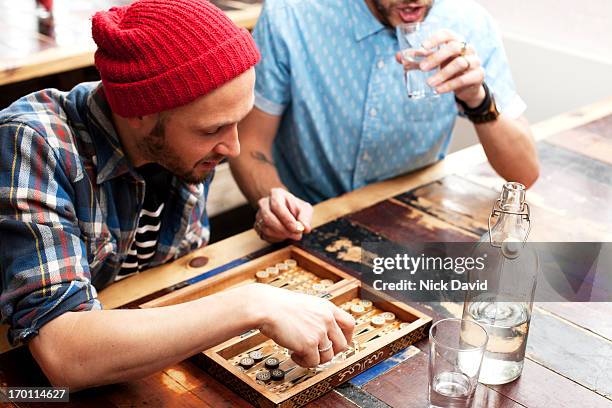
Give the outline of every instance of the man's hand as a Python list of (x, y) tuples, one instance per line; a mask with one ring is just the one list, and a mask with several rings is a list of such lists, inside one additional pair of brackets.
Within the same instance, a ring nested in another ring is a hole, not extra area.
[(329, 301), (318, 297), (297, 293), (263, 284), (254, 284), (252, 293), (264, 300), (257, 304), (262, 315), (261, 333), (293, 352), (291, 356), (292, 360), (304, 367), (312, 367), (328, 362), (337, 354), (346, 350), (352, 339), (355, 322), (352, 316)]
[(298, 198), (283, 188), (272, 188), (269, 196), (261, 198), (258, 202), (258, 211), (255, 218), (254, 228), (262, 239), (272, 243), (282, 241), (286, 239), (300, 240), (303, 233), (309, 233), (311, 230), (311, 223), (313, 212), (312, 205)]
[(440, 30), (421, 45), (426, 50), (436, 50), (427, 53), (427, 57), (418, 64), (402, 57), (399, 51), (396, 56), (397, 61), (403, 64), (405, 70), (418, 69), (429, 71), (437, 67), (441, 67), (439, 71), (428, 79), (428, 84), (434, 88), (437, 93), (455, 92), (456, 97), (466, 103), (469, 107), (474, 108), (480, 105), (486, 96), (482, 84), (485, 77), (484, 70), (481, 65), (481, 61), (474, 48), (462, 40), (460, 36), (449, 30)]

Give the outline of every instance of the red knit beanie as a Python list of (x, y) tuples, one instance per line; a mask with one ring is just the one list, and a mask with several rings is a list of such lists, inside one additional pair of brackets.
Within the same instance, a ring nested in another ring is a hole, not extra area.
[(113, 111), (124, 117), (140, 116), (160, 112), (187, 104), (243, 73), (258, 62), (260, 55), (249, 32), (239, 28), (219, 9), (206, 0), (139, 0), (129, 6), (117, 7), (94, 14), (92, 21), (92, 34), (98, 48), (95, 54), (95, 64), (101, 76), (106, 97)]

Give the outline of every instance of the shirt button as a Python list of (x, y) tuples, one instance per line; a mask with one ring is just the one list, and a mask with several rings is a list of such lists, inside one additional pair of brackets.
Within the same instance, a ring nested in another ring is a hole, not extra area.
[(377, 66), (380, 70), (381, 69), (383, 68), (385, 64), (383, 60), (379, 60), (377, 64)]
[(376, 117), (377, 115), (377, 110), (374, 108), (372, 108), (369, 113), (370, 113), (371, 118), (372, 117)]

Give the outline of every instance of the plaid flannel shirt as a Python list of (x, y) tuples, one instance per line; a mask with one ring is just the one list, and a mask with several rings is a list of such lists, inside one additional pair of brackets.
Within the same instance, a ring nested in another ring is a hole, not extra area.
[[(133, 242), (145, 191), (144, 181), (130, 164), (123, 151), (111, 119), (111, 114), (100, 83), (84, 83), (67, 92), (49, 89), (27, 95), (0, 112), (0, 276), (2, 280), (0, 307), (2, 322), (10, 324), (9, 336), (12, 343), (23, 342), (37, 333), (40, 327), (65, 312), (102, 309), (96, 291), (113, 282)], [(195, 186), (173, 179), (163, 215), (157, 251), (151, 261), (152, 266), (177, 258), (206, 243), (209, 238), (209, 225), (205, 207), (211, 176), (202, 184)]]

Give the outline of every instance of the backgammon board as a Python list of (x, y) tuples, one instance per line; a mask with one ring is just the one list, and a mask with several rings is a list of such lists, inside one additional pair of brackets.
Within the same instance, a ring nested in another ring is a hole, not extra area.
[(357, 320), (352, 343), (346, 351), (335, 356), (331, 362), (314, 368), (302, 368), (292, 361), (290, 351), (276, 344), (257, 330), (248, 332), (203, 352), (196, 360), (211, 374), (254, 405), (262, 407), (298, 407), (304, 405), (426, 336), (432, 318), (408, 306), (362, 286), (361, 282), (341, 270), (297, 247), (289, 246), (207, 279), (141, 305), (146, 308), (170, 305), (188, 301), (234, 287), (256, 282), (272, 285), (281, 288), (326, 298), (352, 315)]

